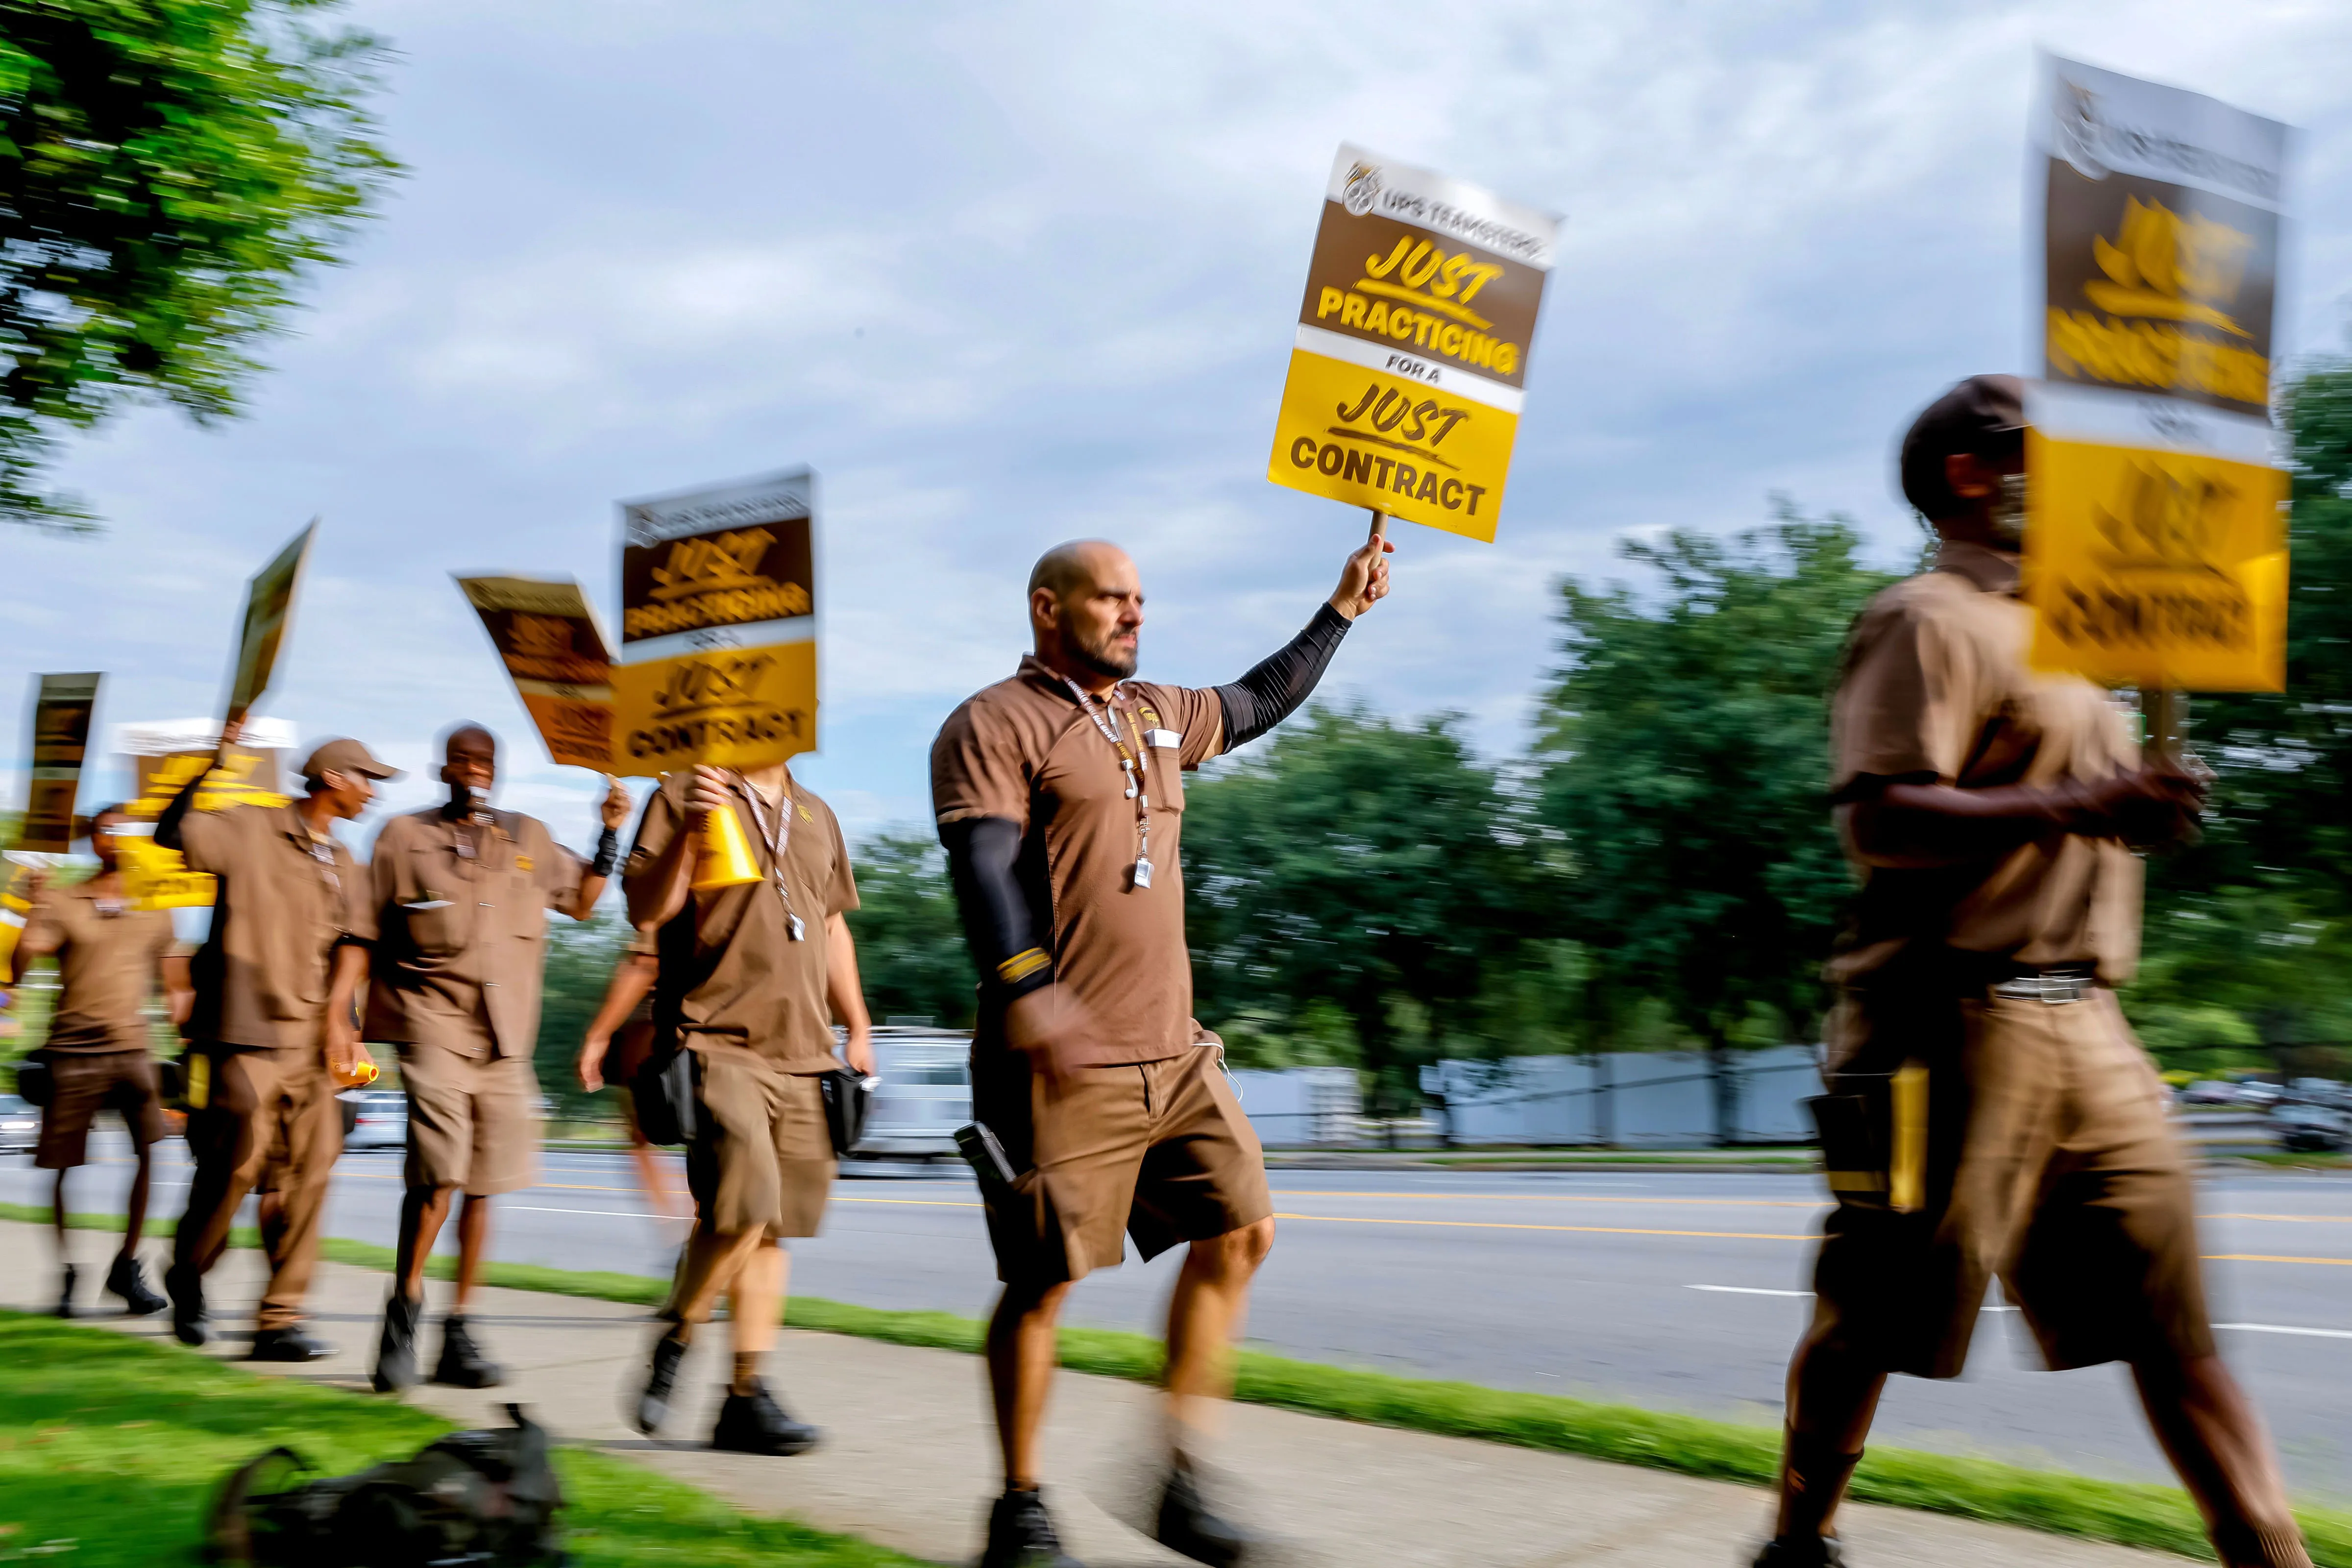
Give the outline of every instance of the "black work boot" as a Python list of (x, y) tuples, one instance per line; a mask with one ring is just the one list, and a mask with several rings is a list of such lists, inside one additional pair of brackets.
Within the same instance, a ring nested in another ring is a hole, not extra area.
[(633, 1420), (638, 1430), (649, 1436), (656, 1434), (667, 1416), (678, 1367), (686, 1353), (687, 1343), (673, 1331), (664, 1333), (653, 1345), (646, 1380), (635, 1405)]
[(307, 1363), (328, 1358), (337, 1353), (337, 1346), (310, 1335), (302, 1326), (299, 1324), (281, 1328), (257, 1329), (248, 1359), (257, 1362), (278, 1363)]
[(714, 1449), (773, 1457), (793, 1457), (806, 1452), (819, 1445), (821, 1430), (793, 1418), (769, 1394), (762, 1381), (755, 1380), (749, 1394), (728, 1392), (709, 1443)]
[(1835, 1536), (1803, 1538), (1779, 1538), (1766, 1543), (1754, 1560), (1752, 1568), (1842, 1568), (1844, 1562), (1842, 1547)]
[(211, 1336), (201, 1277), (191, 1270), (175, 1266), (166, 1269), (163, 1279), (164, 1289), (171, 1300), (173, 1332), (183, 1344), (198, 1347), (207, 1343)]
[(418, 1377), (416, 1338), (423, 1300), (405, 1297), (396, 1286), (388, 1300), (379, 1342), (377, 1360), (371, 1384), (378, 1393), (399, 1393), (415, 1384)]
[(73, 1298), (77, 1281), (77, 1269), (70, 1264), (64, 1264), (62, 1268), (62, 1276), (59, 1297), (55, 1310), (55, 1315), (61, 1319), (70, 1319), (75, 1316)]
[(470, 1337), (467, 1319), (454, 1313), (445, 1320), (441, 1352), (432, 1380), (435, 1384), (466, 1389), (486, 1389), (499, 1386), (503, 1381), (503, 1368), (485, 1357)]
[(1058, 1535), (1038, 1491), (1008, 1489), (994, 1504), (989, 1521), (987, 1543), (978, 1568), (1084, 1568), (1083, 1564), (1062, 1550)]
[(104, 1289), (123, 1300), (127, 1316), (148, 1316), (163, 1310), (169, 1303), (148, 1286), (141, 1265), (134, 1257), (119, 1256), (110, 1267)]
[(1181, 1458), (1174, 1461), (1164, 1484), (1157, 1517), (1155, 1538), (1170, 1550), (1216, 1568), (1234, 1568), (1251, 1560), (1253, 1541), (1244, 1531), (1209, 1510), (1202, 1500), (1196, 1473), (1188, 1461)]

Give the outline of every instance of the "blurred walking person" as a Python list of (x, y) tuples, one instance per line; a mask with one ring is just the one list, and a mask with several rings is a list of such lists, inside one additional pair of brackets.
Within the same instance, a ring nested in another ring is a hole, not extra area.
[(186, 959), (173, 952), (173, 923), (168, 911), (138, 910), (127, 898), (119, 865), (116, 834), (130, 821), (121, 805), (107, 805), (89, 818), (89, 837), (99, 874), (79, 884), (46, 888), (47, 873), (34, 874), (34, 900), (13, 960), (20, 975), (37, 957), (55, 958), (61, 984), (41, 1055), (50, 1080), (36, 1150), (36, 1167), (56, 1171), (52, 1216), (62, 1274), (57, 1315), (72, 1317), (77, 1274), (68, 1240), (67, 1173), (86, 1163), (88, 1135), (100, 1110), (117, 1112), (131, 1141), (136, 1166), (125, 1205), (124, 1233), (103, 1285), (131, 1315), (151, 1315), (168, 1304), (147, 1285), (137, 1254), (151, 1191), (152, 1146), (165, 1132), (158, 1075), (145, 1005), (160, 988), (173, 1026), (186, 1018), (190, 1001)]
[[(305, 796), (280, 807), (252, 805), (211, 810), (197, 804), (206, 775), (194, 777), (158, 818), (155, 841), (183, 853), (189, 868), (218, 879), (209, 933), (190, 966), (194, 997), (187, 1025), (191, 1107), (185, 1137), (195, 1166), (165, 1282), (178, 1339), (200, 1346), (211, 1336), (202, 1281), (226, 1247), (238, 1205), (268, 1168), (279, 1202), (261, 1229), (271, 1276), (257, 1310), (251, 1357), (261, 1362), (309, 1362), (334, 1352), (303, 1328), (303, 1307), (317, 1257), (326, 1188), (343, 1138), (337, 1086), (352, 1081), (369, 1057), (358, 1039), (356, 1005), (375, 931), (365, 871), (331, 830), (336, 822), (357, 818), (373, 800), (375, 783), (401, 776), (355, 740), (335, 739), (318, 746), (302, 765)], [(237, 738), (234, 725), (224, 731), (223, 751)]]
[(1377, 534), (1349, 557), (1338, 590), (1293, 642), (1227, 687), (1187, 689), (1135, 681), (1144, 599), (1134, 562), (1105, 542), (1065, 543), (1037, 562), (1027, 592), (1034, 651), (1009, 679), (977, 693), (947, 720), (931, 752), (934, 808), (983, 993), (971, 1063), (974, 1121), (994, 1142), (976, 1155), (1003, 1291), (987, 1332), (1005, 1489), (992, 1510), (982, 1568), (1073, 1568), (1040, 1495), (1036, 1447), (1055, 1365), (1057, 1318), (1071, 1284), (1094, 1269), (1118, 1266), (1129, 1236), (1146, 1260), (1181, 1244), (1189, 1248), (1169, 1307), (1167, 1365), (1171, 1450), (1156, 1517), (1160, 1542), (1202, 1563), (1241, 1563), (1251, 1539), (1207, 1506), (1197, 1463), (1214, 1404), (1229, 1392), (1229, 1347), (1241, 1328), (1249, 1282), (1272, 1245), (1274, 1226), (1261, 1147), (1222, 1071), (1222, 1047), (1193, 1021), (1180, 850), (1184, 773), (1265, 732), (1307, 700), (1353, 621), (1388, 592), (1387, 542)]
[(416, 1383), (425, 1268), (457, 1193), (463, 1192), (456, 1287), (431, 1381), (475, 1390), (497, 1386), (504, 1375), (476, 1342), (467, 1314), (487, 1248), (490, 1199), (535, 1182), (541, 1133), (533, 1058), (541, 1007), (547, 910), (588, 921), (618, 859), (618, 830), (632, 805), (625, 788), (609, 776), (599, 809), (601, 835), (593, 862), (575, 857), (535, 817), (491, 807), (499, 742), (485, 727), (461, 723), (444, 734), (441, 778), (450, 791), (444, 803), (391, 819), (375, 839), (370, 869), (376, 932), (366, 1037), (396, 1045), (410, 1112), (396, 1260), (372, 1379), (378, 1392), (398, 1392)]
[(615, 966), (595, 1016), (591, 1019), (575, 1058), (575, 1076), (584, 1092), (595, 1094), (609, 1086), (617, 1089), (638, 1184), (658, 1215), (665, 1219), (679, 1217), (678, 1194), (670, 1187), (658, 1152), (641, 1129), (630, 1087), (636, 1072), (648, 1058), (654, 1046), (653, 992), (658, 971), (658, 931), (640, 928)]
[[(845, 913), (858, 905), (846, 845), (832, 810), (779, 763), (742, 773), (706, 766), (667, 776), (648, 802), (624, 877), (633, 923), (657, 931), (655, 1020), (661, 1044), (689, 1051), (696, 1087), (695, 1131), (686, 1154), (697, 1220), (673, 1295), (676, 1321), (655, 1342), (635, 1415), (649, 1435), (667, 1422), (683, 1355), (722, 1292), (728, 1295), (732, 1367), (710, 1445), (717, 1449), (783, 1457), (805, 1452), (821, 1438), (817, 1428), (793, 1417), (767, 1389), (761, 1367), (778, 1333), (788, 1278), (787, 1239), (817, 1235), (836, 1167), (817, 1076), (840, 1068), (830, 1023), (844, 1027), (847, 1064), (872, 1072), (870, 1028)], [(710, 812), (734, 813), (761, 874), (761, 881), (698, 890), (691, 887), (700, 818)]]
[(2267, 1435), (2218, 1354), (2203, 1294), (2189, 1162), (2168, 1123), (2168, 1095), (2125, 1022), (2111, 988), (2132, 973), (2140, 923), (2141, 868), (2131, 849), (2176, 842), (2190, 831), (2204, 789), (2177, 764), (2143, 763), (2109, 694), (2085, 680), (2027, 668), (2031, 613), (2017, 596), (2023, 530), (2024, 418), (2016, 378), (1979, 375), (1959, 384), (1919, 415), (1901, 447), (1902, 489), (1942, 540), (1933, 568), (1880, 593), (1855, 623), (1833, 709), (1833, 795), (1838, 826), (1863, 881), (1853, 924), (1830, 969), (1843, 995), (1832, 1016), (1822, 1139), (1834, 1199), (1816, 1265), (1815, 1316), (1789, 1372), (1786, 1448), (1775, 1537), (1755, 1560), (1761, 1568), (1842, 1563), (1831, 1527), (1889, 1372), (1947, 1379), (1961, 1373), (1988, 1283), (1999, 1277), (2053, 1370), (2126, 1362), (2158, 1437), (2200, 1509), (2220, 1559), (2231, 1568), (2303, 1568), (2308, 1562)]

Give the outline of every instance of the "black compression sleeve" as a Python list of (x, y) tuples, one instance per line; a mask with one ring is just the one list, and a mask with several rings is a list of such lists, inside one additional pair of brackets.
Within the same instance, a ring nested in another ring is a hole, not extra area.
[(1223, 715), (1223, 750), (1228, 752), (1267, 731), (1298, 708), (1315, 689), (1351, 623), (1326, 603), (1296, 638), (1231, 684), (1215, 687)]
[(1008, 1000), (1054, 982), (1054, 967), (1034, 930), (1034, 920), (1017, 871), (1023, 835), (1014, 821), (978, 816), (945, 825), (940, 832), (948, 855), (950, 875), (965, 926), (968, 942), (985, 989)]

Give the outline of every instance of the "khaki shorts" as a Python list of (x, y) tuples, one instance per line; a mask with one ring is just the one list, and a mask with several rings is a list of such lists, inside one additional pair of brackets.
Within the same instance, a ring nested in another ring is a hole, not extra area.
[[(1922, 1179), (1913, 1212), (1895, 1210), (1886, 1193), (1839, 1191), (1817, 1261), (1813, 1340), (1849, 1349), (1893, 1371), (1943, 1379), (1960, 1373), (1989, 1281), (1999, 1277), (2053, 1371), (2158, 1356), (2210, 1356), (2215, 1349), (2202, 1289), (2190, 1167), (2168, 1121), (2168, 1096), (2107, 989), (2091, 988), (2080, 1001), (2056, 1004), (1992, 995), (1899, 1006), (1846, 1004), (1834, 1025), (1831, 1093), (1860, 1092), (1880, 1105), (1879, 1078), (1915, 1061), (1927, 1068)], [(1867, 1162), (1828, 1150), (1834, 1183), (1853, 1183), (1837, 1169)]]
[(687, 1146), (688, 1184), (697, 1205), (697, 1226), (707, 1234), (733, 1236), (761, 1229), (769, 1240), (817, 1236), (836, 1167), (818, 1084), (814, 1076), (790, 1074), (745, 1047), (719, 1044), (692, 1047), (698, 1059), (697, 1137)]
[(116, 1110), (135, 1145), (150, 1144), (165, 1135), (156, 1063), (144, 1049), (91, 1053), (56, 1051), (47, 1056), (53, 1089), (50, 1102), (43, 1109), (35, 1161), (37, 1169), (78, 1168), (87, 1162), (87, 1136), (100, 1110)]
[(494, 1195), (530, 1186), (536, 1181), (541, 1129), (537, 1109), (539, 1086), (530, 1057), (475, 1055), (438, 1043), (410, 1043), (396, 1047), (410, 1111), (404, 1179), (411, 1189), (458, 1188), (470, 1196)]
[(988, 1221), (1001, 1279), (1029, 1284), (1071, 1281), (1121, 1262), (1128, 1236), (1147, 1261), (1178, 1244), (1227, 1235), (1272, 1215), (1261, 1143), (1219, 1067), (1217, 1048), (1204, 1045), (1163, 1061), (1080, 1068), (1056, 1091), (1032, 1073), (1026, 1058), (1002, 1046), (981, 1046), (972, 1054), (974, 1117), (995, 1131), (1018, 1178), (1010, 1195), (989, 1204)]

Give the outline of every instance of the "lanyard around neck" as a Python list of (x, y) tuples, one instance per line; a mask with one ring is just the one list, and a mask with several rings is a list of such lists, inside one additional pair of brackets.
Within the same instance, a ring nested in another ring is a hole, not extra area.
[[(1135, 729), (1136, 749), (1131, 752), (1118, 729), (1121, 712), (1115, 705), (1118, 693), (1116, 684), (1111, 690), (1111, 702), (1098, 709), (1095, 700), (1073, 679), (1064, 675), (1063, 679), (1096, 729), (1111, 744), (1119, 758), (1128, 797), (1137, 801), (1138, 856), (1133, 867), (1133, 886), (1139, 889), (1150, 888), (1153, 869), (1149, 852), (1150, 823), (1149, 779), (1140, 763), (1146, 747), (1139, 727)], [(1135, 727), (1132, 714), (1124, 715), (1131, 728)]]

